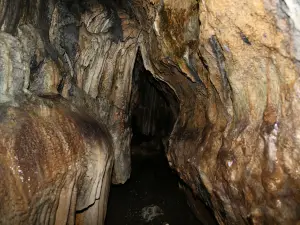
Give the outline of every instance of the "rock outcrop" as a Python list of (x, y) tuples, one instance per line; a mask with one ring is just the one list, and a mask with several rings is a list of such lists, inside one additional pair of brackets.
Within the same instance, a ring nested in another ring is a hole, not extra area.
[[(61, 95), (78, 108), (82, 108), (97, 121), (106, 124), (113, 137), (114, 158), (113, 183), (124, 183), (130, 175), (130, 150), (131, 128), (129, 122), (132, 75), (137, 53), (140, 52), (144, 66), (158, 82), (170, 87), (161, 89), (171, 104), (178, 104), (175, 123), (170, 135), (166, 153), (171, 167), (175, 169), (188, 187), (190, 204), (197, 205), (200, 199), (211, 210), (220, 224), (296, 224), (300, 222), (299, 161), (300, 155), (299, 126), (300, 121), (297, 116), (300, 109), (299, 97), (300, 23), (299, 13), (300, 3), (290, 0), (230, 0), (180, 0), (69, 1), (43, 1), (1, 0), (0, 5), (0, 26), (4, 36), (11, 35), (10, 49), (1, 48), (0, 65), (2, 74), (0, 78), (1, 102), (6, 101), (23, 92), (31, 92), (41, 97)], [(14, 68), (5, 63), (7, 58), (18, 64)], [(24, 72), (26, 79), (19, 79)], [(1, 45), (5, 38), (0, 37)], [(12, 10), (17, 5), (19, 10)]]

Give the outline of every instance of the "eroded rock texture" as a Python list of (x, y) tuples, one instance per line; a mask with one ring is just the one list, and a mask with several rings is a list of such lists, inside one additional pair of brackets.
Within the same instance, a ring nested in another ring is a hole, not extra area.
[[(31, 26), (23, 25), (18, 28), (16, 37), (1, 31), (0, 36), (1, 55), (0, 60), (1, 69), (0, 78), (0, 182), (0, 224), (25, 224), (76, 224), (104, 224), (113, 163), (112, 139), (107, 130), (96, 120), (91, 118), (88, 114), (72, 105), (60, 96), (57, 89), (60, 83), (61, 75), (60, 64), (45, 56), (43, 44), (39, 35), (31, 32), (35, 29)], [(20, 39), (19, 34), (25, 35)]]
[(1, 73), (1, 102), (28, 91), (41, 97), (61, 95), (71, 103), (84, 110), (94, 119), (107, 125), (113, 137), (114, 158), (113, 183), (124, 183), (130, 175), (130, 103), (132, 74), (137, 53), (141, 53), (144, 65), (158, 82), (170, 87), (162, 89), (171, 104), (179, 104), (177, 118), (168, 142), (167, 155), (170, 164), (178, 173), (187, 186), (190, 204), (198, 205), (200, 200), (212, 209), (219, 224), (296, 224), (300, 222), (299, 163), (300, 154), (299, 129), (299, 59), (300, 4), (296, 1), (288, 0), (200, 0), (171, 0), (77, 1), (43, 1), (1, 0), (0, 5), (2, 38), (1, 47), (0, 61)]
[[(297, 16), (287, 16), (286, 12), (293, 13), (295, 9), (282, 2), (244, 1), (202, 1), (198, 4), (193, 0), (184, 4), (174, 1), (159, 2), (154, 25), (156, 40), (145, 44), (145, 50), (141, 50), (145, 58), (151, 58), (146, 64), (153, 74), (160, 74), (173, 88), (181, 104), (179, 116), (171, 136), (168, 157), (181, 176), (198, 196), (204, 200), (208, 206), (214, 210), (216, 217), (221, 224), (295, 224), (299, 219), (299, 190), (298, 166), (299, 148), (297, 139), (298, 121), (296, 114), (298, 102), (297, 87), (299, 71), (298, 64), (297, 33)], [(164, 59), (176, 71), (165, 71)], [(201, 23), (198, 28), (196, 16)], [(153, 49), (162, 49), (155, 53)]]
[(103, 224), (105, 219), (106, 207), (111, 179), (112, 159), (110, 138), (96, 122), (75, 109), (70, 108), (69, 104), (59, 98), (51, 100), (43, 100), (30, 96), (22, 96), (20, 100), (16, 100), (12, 103), (1, 104), (0, 145), (0, 173), (1, 177), (0, 186), (0, 199), (1, 203), (0, 218), (0, 224), (75, 224), (75, 211), (83, 211), (76, 215), (76, 224)]

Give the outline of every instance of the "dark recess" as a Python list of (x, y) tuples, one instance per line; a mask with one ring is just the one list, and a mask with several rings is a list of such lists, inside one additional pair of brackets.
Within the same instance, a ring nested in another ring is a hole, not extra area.
[[(131, 178), (124, 185), (112, 186), (109, 199), (108, 210), (106, 225), (140, 225), (144, 224), (153, 225), (169, 224), (174, 225), (200, 225), (200, 223), (191, 211), (186, 201), (186, 197), (183, 191), (179, 187), (180, 180), (176, 173), (169, 167), (166, 155), (168, 140), (171, 133), (178, 114), (179, 106), (177, 100), (170, 87), (161, 81), (156, 80), (151, 73), (144, 68), (141, 56), (138, 54), (133, 75), (131, 103), (130, 109), (132, 117), (131, 122), (133, 134), (132, 143), (132, 169)], [(151, 213), (151, 209), (155, 209), (156, 213)], [(157, 214), (152, 220), (150, 216)]]
[[(155, 79), (151, 73), (144, 68), (140, 54), (138, 54), (132, 80), (132, 90), (130, 110), (131, 110), (131, 122), (133, 134), (133, 144), (140, 144), (144, 141), (163, 142), (166, 148), (167, 143), (177, 117), (179, 108), (177, 100), (169, 86), (161, 81)], [(163, 143), (157, 143), (158, 145)]]

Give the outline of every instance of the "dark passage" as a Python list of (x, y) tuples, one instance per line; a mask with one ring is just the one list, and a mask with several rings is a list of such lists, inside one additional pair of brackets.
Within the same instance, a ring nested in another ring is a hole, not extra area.
[[(144, 153), (134, 153), (132, 157), (132, 172), (131, 179), (123, 185), (117, 186), (112, 186), (109, 199), (107, 219), (106, 220), (106, 225), (140, 225), (144, 224), (159, 225), (163, 224), (178, 225), (197, 225), (201, 224), (192, 213), (187, 205), (185, 195), (178, 187), (178, 178), (170, 169), (164, 155), (158, 152), (147, 155), (142, 154)], [(134, 151), (140, 152), (143, 147), (138, 146), (134, 146)]]
[(144, 224), (155, 225), (197, 225), (201, 224), (190, 210), (187, 204), (185, 195), (179, 188), (180, 181), (175, 172), (170, 169), (165, 154), (168, 138), (174, 125), (178, 110), (178, 104), (169, 87), (155, 80), (150, 73), (145, 70), (142, 65), (141, 58), (138, 57), (133, 76), (133, 88), (131, 102), (131, 109), (132, 119), (131, 123), (133, 132), (132, 145), (132, 170), (131, 177), (125, 184), (111, 187), (106, 221), (106, 225), (140, 225)]

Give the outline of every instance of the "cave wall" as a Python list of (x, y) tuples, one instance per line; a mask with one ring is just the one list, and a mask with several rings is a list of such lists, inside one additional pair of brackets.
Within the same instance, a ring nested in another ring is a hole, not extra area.
[[(100, 125), (81, 110), (77, 109), (64, 99), (58, 96), (49, 99), (41, 98), (29, 93), (23, 93), (23, 95), (15, 96), (14, 100), (0, 104), (0, 199), (0, 224), (10, 225), (43, 224), (76, 224), (92, 224), (104, 224), (112, 171), (113, 157), (111, 138), (105, 127)], [(76, 215), (76, 211), (82, 212)]]
[[(123, 12), (119, 12), (119, 16), (123, 25), (119, 30), (120, 35), (116, 37), (113, 30), (115, 25), (113, 21), (111, 15), (107, 15), (105, 8), (97, 4), (88, 11), (82, 15), (79, 33), (78, 51), (76, 60), (74, 64), (74, 83), (70, 79), (65, 81), (62, 93), (63, 96), (79, 107), (87, 107), (96, 117), (100, 121), (107, 125), (111, 133), (113, 138), (115, 157), (113, 180), (114, 183), (123, 183), (130, 177), (130, 151), (131, 129), (129, 122), (129, 104), (131, 92), (131, 85), (132, 75), (138, 44), (138, 31), (132, 23), (128, 15)], [(121, 42), (115, 38), (122, 38)]]
[[(211, 208), (220, 224), (295, 224), (300, 220), (299, 203), (299, 120), (297, 116), (299, 109), (299, 23), (299, 4), (289, 0), (258, 0), (254, 2), (249, 0), (201, 0), (163, 0), (132, 0), (118, 8), (117, 2), (110, 4), (92, 1), (83, 7), (78, 2), (70, 5), (54, 1), (15, 1), (1, 0), (0, 7), (1, 42), (3, 46), (13, 45), (13, 48), (1, 48), (1, 76), (1, 96), (2, 102), (15, 95), (15, 91), (19, 92), (30, 91), (40, 96), (60, 94), (78, 107), (82, 108), (93, 117), (107, 125), (113, 137), (114, 149), (114, 162), (113, 183), (124, 183), (130, 175), (130, 149), (131, 129), (128, 123), (132, 73), (138, 47), (141, 52), (145, 68), (151, 72), (156, 80), (169, 86), (177, 98), (180, 110), (168, 143), (167, 156), (170, 164), (198, 198)], [(13, 10), (16, 5), (21, 5), (17, 10)], [(8, 32), (11, 39), (7, 39)]]
[(299, 150), (297, 134), (298, 130), (298, 120), (296, 115), (298, 110), (298, 76), (299, 72), (298, 57), (298, 31), (297, 5), (291, 6), (289, 2), (263, 1), (186, 1), (182, 4), (176, 1), (153, 2), (157, 7), (156, 16), (153, 22), (153, 27), (143, 45), (142, 52), (147, 69), (158, 75), (174, 89), (180, 103), (180, 113), (170, 139), (170, 144), (167, 156), (171, 165), (178, 171), (181, 177), (206, 204), (213, 209), (220, 224), (295, 224), (299, 219), (299, 188), (298, 168)]
[[(59, 94), (79, 108), (85, 108), (87, 112), (101, 123), (106, 124), (113, 138), (115, 157), (113, 183), (123, 183), (130, 177), (130, 151), (131, 129), (128, 121), (129, 115), (129, 102), (131, 91), (131, 80), (138, 44), (139, 33), (137, 27), (123, 10), (117, 13), (115, 4), (104, 1), (100, 4), (96, 1), (81, 2), (77, 1), (10, 1), (2, 0), (1, 5), (1, 32), (3, 45), (2, 64), (1, 89), (3, 102), (8, 101), (23, 92), (29, 91), (41, 97), (48, 95), (50, 96)], [(16, 4), (20, 4), (20, 9), (11, 13)], [(12, 48), (6, 42), (13, 42), (16, 47)], [(9, 61), (9, 66), (5, 64)]]

